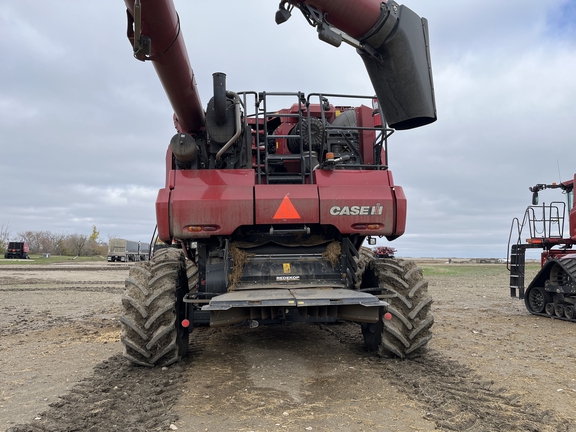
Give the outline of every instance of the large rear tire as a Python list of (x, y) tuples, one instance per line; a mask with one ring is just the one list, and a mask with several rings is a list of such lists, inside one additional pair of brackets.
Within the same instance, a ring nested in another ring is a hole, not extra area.
[(150, 261), (136, 263), (131, 267), (125, 283), (125, 292), (122, 298), (123, 312), (121, 318), (121, 341), (124, 346), (124, 356), (135, 364), (146, 366), (167, 366), (180, 360), (186, 355), (188, 347), (189, 330), (181, 325), (185, 309), (183, 298), (188, 291), (188, 285), (184, 257), (180, 250), (172, 248), (158, 250)]
[(383, 287), (396, 296), (384, 299), (389, 303), (388, 311), (393, 317), (386, 321), (382, 315), (376, 324), (362, 324), (362, 329), (365, 345), (381, 356), (393, 356), (401, 358), (419, 357), (432, 337), (431, 328), (434, 321), (431, 311), (432, 298), (428, 294), (428, 283), (424, 278), (421, 269), (413, 261), (386, 258), (373, 260), (367, 265), (363, 278), (362, 287)]

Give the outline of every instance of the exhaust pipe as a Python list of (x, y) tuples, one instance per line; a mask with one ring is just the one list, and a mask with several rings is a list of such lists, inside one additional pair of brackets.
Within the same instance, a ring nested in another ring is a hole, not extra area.
[(226, 95), (226, 74), (224, 73), (218, 72), (213, 74), (213, 81), (214, 103), (215, 118), (216, 124), (220, 126), (226, 123), (227, 116), (226, 113), (227, 102)]
[[(206, 113), (206, 128), (211, 142), (219, 146), (225, 146), (228, 150), (230, 140), (235, 137), (238, 132), (237, 130), (242, 126), (237, 112), (239, 108), (233, 109), (233, 105), (239, 103), (239, 99), (235, 96), (236, 94), (226, 90), (226, 73), (217, 72), (213, 74), (213, 79), (214, 95), (209, 102)], [(217, 160), (219, 160), (222, 154), (222, 149), (218, 154)]]

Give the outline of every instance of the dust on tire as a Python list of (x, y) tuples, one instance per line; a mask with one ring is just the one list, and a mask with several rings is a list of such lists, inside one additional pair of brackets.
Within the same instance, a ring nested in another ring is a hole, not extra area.
[(421, 355), (432, 336), (430, 329), (434, 321), (431, 311), (432, 298), (428, 294), (428, 283), (424, 278), (421, 269), (412, 261), (387, 258), (372, 260), (366, 267), (362, 281), (362, 287), (382, 287), (395, 296), (385, 299), (389, 304), (388, 311), (391, 315), (391, 320), (385, 320), (382, 316), (377, 324), (362, 324), (362, 328), (365, 344), (368, 348), (375, 351), (382, 356), (395, 356), (401, 358), (409, 358)]
[(123, 312), (121, 318), (121, 341), (124, 346), (124, 356), (133, 363), (145, 366), (166, 366), (178, 361), (186, 354), (188, 343), (188, 331), (180, 326), (183, 308), (182, 297), (188, 292), (188, 288), (184, 257), (180, 250), (172, 248), (160, 249), (149, 262), (140, 262), (131, 267), (125, 286), (125, 292), (122, 298)]

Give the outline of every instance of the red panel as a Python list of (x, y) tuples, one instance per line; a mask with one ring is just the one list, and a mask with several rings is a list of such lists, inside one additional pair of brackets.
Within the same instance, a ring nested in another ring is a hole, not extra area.
[[(402, 187), (398, 186), (394, 186), (394, 192), (396, 199), (396, 226), (395, 231), (393, 235), (394, 238), (398, 237), (404, 234), (406, 225), (407, 211), (407, 200), (403, 191)], [(389, 240), (393, 240), (390, 237)]]
[(318, 191), (316, 185), (255, 185), (256, 211), (256, 224), (301, 224), (305, 223), (310, 224), (319, 222), (319, 210)]
[[(571, 240), (576, 241), (576, 206), (573, 201), (573, 206), (569, 211), (569, 231)], [(573, 185), (576, 186), (576, 175), (575, 173), (573, 181)], [(576, 194), (574, 192), (573, 199)], [(576, 198), (574, 201), (576, 202)]]
[[(252, 225), (254, 221), (254, 170), (187, 170), (185, 171), (174, 171), (174, 179), (175, 185), (170, 197), (171, 230), (174, 237), (179, 238), (208, 237), (215, 235), (229, 235), (240, 225)], [(191, 233), (184, 229), (190, 225), (219, 227), (215, 231)]]
[(170, 191), (169, 189), (161, 189), (158, 194), (156, 205), (156, 215), (158, 230), (158, 235), (161, 240), (166, 243), (170, 244), (172, 238), (170, 231), (169, 209)]
[[(320, 199), (320, 223), (334, 225), (343, 233), (357, 233), (361, 235), (380, 235), (389, 236), (395, 233), (395, 223), (396, 205), (393, 193), (393, 185), (387, 171), (353, 171), (339, 170), (331, 171), (315, 170)], [(380, 224), (380, 228), (375, 230), (358, 228), (358, 225)]]

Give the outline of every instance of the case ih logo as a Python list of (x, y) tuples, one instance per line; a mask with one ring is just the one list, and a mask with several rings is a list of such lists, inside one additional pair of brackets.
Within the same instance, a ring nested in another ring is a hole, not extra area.
[(375, 215), (382, 215), (383, 210), (383, 206), (379, 203), (374, 206), (343, 206), (345, 207), (335, 206), (331, 207), (329, 212), (333, 216), (342, 216)]

